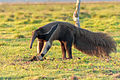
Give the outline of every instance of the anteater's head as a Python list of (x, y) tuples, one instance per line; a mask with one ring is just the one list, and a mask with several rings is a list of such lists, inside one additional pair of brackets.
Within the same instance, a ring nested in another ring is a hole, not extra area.
[(36, 30), (32, 33), (32, 37), (30, 47), (31, 50), (34, 40), (37, 38), (45, 40), (45, 39), (48, 40), (49, 40), (54, 31), (57, 29), (58, 24), (55, 25), (54, 24), (48, 32), (45, 32), (43, 28), (42, 27)]

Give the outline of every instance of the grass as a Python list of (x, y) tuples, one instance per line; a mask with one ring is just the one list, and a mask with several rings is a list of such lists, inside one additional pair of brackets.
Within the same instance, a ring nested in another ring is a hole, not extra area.
[(73, 48), (72, 50), (73, 54), (73, 59), (71, 60), (63, 60), (61, 59), (62, 55), (60, 45), (61, 44), (57, 41), (54, 42), (52, 47), (49, 52), (45, 55), (46, 59), (44, 61), (40, 61), (28, 62), (28, 61), (32, 56), (37, 55), (37, 51), (36, 48), (37, 44), (36, 40), (35, 42), (32, 49), (30, 51), (29, 46), (30, 40), (32, 35), (32, 31), (50, 22), (55, 21), (64, 21), (69, 22), (74, 24), (72, 17), (73, 13), (75, 9), (75, 4), (62, 4), (64, 3), (58, 4), (16, 4), (12, 5), (6, 4), (0, 5), (0, 79), (10, 79), (17, 80), (15, 79), (26, 80), (67, 80), (71, 80), (71, 78), (75, 76), (81, 80), (119, 80), (120, 78), (120, 22), (119, 24), (120, 18), (120, 9), (119, 11), (120, 5), (117, 3), (112, 2), (114, 3), (82, 3), (81, 6), (81, 10), (80, 17), (81, 27), (88, 30), (96, 32), (103, 32), (108, 34), (112, 37), (113, 37), (117, 44), (117, 53), (111, 53), (111, 57), (112, 57), (110, 60), (106, 59), (98, 58), (94, 56), (88, 56)]

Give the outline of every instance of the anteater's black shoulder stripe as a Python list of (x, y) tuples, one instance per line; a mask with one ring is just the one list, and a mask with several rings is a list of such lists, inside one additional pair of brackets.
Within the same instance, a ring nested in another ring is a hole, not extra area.
[(57, 28), (59, 24), (57, 24), (53, 26), (49, 32), (46, 32), (48, 33), (44, 35), (48, 37), (47, 38), (46, 40), (48, 41), (52, 35), (53, 33)]

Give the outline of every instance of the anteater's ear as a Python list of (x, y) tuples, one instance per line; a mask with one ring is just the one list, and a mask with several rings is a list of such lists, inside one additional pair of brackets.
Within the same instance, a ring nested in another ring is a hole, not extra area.
[(47, 32), (42, 35), (48, 35), (48, 34), (52, 35), (55, 30), (56, 30), (59, 25), (60, 24), (55, 24), (57, 25), (53, 25), (51, 29)]

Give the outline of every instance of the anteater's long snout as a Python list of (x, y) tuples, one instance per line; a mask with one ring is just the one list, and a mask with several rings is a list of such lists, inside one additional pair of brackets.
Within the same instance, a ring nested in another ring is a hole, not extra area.
[(33, 43), (37, 36), (37, 34), (38, 33), (34, 32), (31, 40), (30, 49), (32, 48)]

